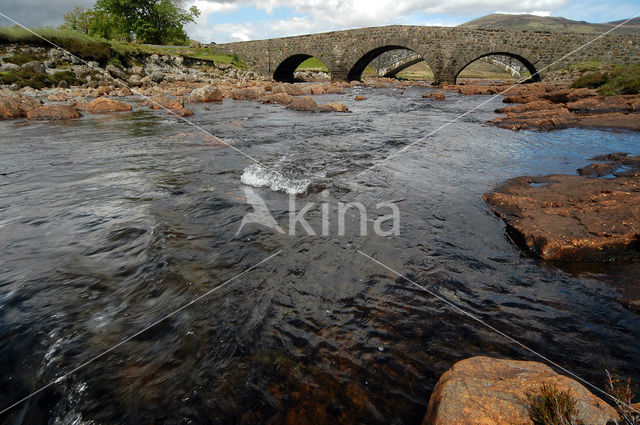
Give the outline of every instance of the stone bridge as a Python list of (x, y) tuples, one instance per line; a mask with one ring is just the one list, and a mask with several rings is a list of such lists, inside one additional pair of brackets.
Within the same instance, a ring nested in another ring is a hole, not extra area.
[(607, 35), (589, 44), (583, 49), (563, 59), (568, 54), (593, 40), (597, 36), (592, 34), (550, 32), (470, 29), (455, 27), (400, 26), (384, 26), (272, 39), (212, 45), (213, 53), (236, 55), (256, 71), (279, 81), (292, 81), (294, 71), (302, 62), (310, 57), (316, 57), (325, 64), (334, 80), (359, 80), (363, 71), (372, 60), (385, 52), (398, 49), (407, 49), (418, 53), (434, 72), (435, 83), (453, 83), (462, 69), (475, 60), (490, 55), (500, 55), (515, 58), (531, 73), (533, 80), (540, 80), (548, 70), (565, 67), (573, 63), (589, 60), (600, 60), (613, 63), (640, 63), (640, 36), (620, 35)]

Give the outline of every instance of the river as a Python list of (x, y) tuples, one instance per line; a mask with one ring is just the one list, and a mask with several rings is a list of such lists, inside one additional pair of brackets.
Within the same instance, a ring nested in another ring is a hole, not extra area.
[[(319, 423), (420, 424), (436, 379), (456, 361), (474, 355), (540, 360), (359, 253), (364, 253), (453, 302), (596, 385), (604, 388), (606, 368), (640, 383), (639, 317), (619, 305), (620, 292), (603, 271), (558, 268), (526, 255), (507, 236), (503, 223), (491, 213), (480, 196), (508, 178), (528, 174), (573, 173), (595, 155), (617, 151), (640, 154), (640, 133), (572, 129), (550, 132), (514, 132), (483, 124), (502, 103), (495, 99), (374, 169), (365, 170), (490, 97), (449, 94), (443, 102), (420, 98), (425, 88), (354, 88), (345, 95), (318, 95), (317, 102), (342, 101), (354, 112), (317, 114), (289, 111), (279, 106), (226, 99), (223, 105), (196, 105), (191, 121), (237, 148), (222, 145), (185, 122), (140, 107), (123, 114), (89, 115), (72, 122), (0, 122), (0, 410), (10, 405), (225, 282), (223, 286), (43, 390), (1, 416), (1, 424), (238, 424)], [(253, 207), (246, 202), (247, 192), (261, 198), (283, 233), (257, 223), (240, 224)], [(380, 236), (372, 230), (375, 220), (391, 211), (378, 203), (393, 203), (399, 210), (399, 235)], [(367, 209), (367, 231), (364, 235), (354, 213), (346, 216), (343, 236), (338, 228), (339, 203), (359, 202)], [(313, 202), (305, 217), (316, 236), (298, 225), (294, 236), (290, 230), (289, 193), (295, 193), (296, 209)], [(277, 252), (274, 257), (232, 281), (226, 282)], [(369, 98), (361, 103), (350, 100), (358, 94)], [(330, 226), (322, 232), (323, 216)]]

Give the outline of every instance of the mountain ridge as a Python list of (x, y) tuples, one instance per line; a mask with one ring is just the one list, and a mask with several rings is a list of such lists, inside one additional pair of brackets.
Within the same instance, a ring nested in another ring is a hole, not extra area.
[[(560, 17), (544, 17), (535, 15), (525, 14), (514, 15), (510, 14), (492, 14), (469, 21), (458, 26), (464, 28), (487, 29), (521, 30), (563, 32), (595, 33), (603, 33), (608, 31), (626, 20), (622, 20), (604, 23), (591, 23), (584, 21), (576, 21)], [(619, 34), (640, 35), (640, 18), (634, 18), (623, 26), (611, 32), (615, 34)]]

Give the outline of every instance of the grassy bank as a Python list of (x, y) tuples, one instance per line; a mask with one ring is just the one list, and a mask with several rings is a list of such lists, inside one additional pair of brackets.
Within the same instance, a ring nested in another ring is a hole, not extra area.
[(214, 55), (207, 47), (173, 47), (163, 48), (142, 44), (113, 41), (91, 37), (80, 32), (46, 27), (33, 29), (36, 35), (25, 29), (15, 27), (0, 27), (0, 44), (21, 44), (44, 47), (52, 47), (48, 40), (65, 49), (84, 60), (97, 62), (104, 66), (110, 62), (131, 65), (136, 63), (139, 59), (152, 54), (164, 55), (169, 54), (179, 55), (196, 60), (211, 61), (218, 63), (230, 64), (242, 69), (246, 69), (246, 65), (236, 57), (225, 55)]
[(603, 95), (636, 94), (640, 93), (640, 64), (610, 65), (595, 62), (590, 64), (584, 65), (579, 69), (584, 70), (584, 74), (575, 81), (571, 86), (575, 88), (583, 88), (585, 87), (597, 89), (599, 93)]

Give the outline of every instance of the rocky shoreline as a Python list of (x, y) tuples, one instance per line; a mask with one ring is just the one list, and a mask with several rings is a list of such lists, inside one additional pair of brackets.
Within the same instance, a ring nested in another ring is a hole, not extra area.
[[(356, 85), (403, 88), (409, 86), (430, 87), (430, 83), (403, 81), (381, 78), (358, 82), (330, 82), (324, 73), (300, 72), (299, 76), (318, 79), (316, 83), (301, 85), (274, 82), (251, 71), (238, 69), (230, 65), (172, 55), (153, 54), (136, 58), (129, 67), (108, 64), (102, 67), (96, 62), (85, 63), (62, 49), (15, 45), (4, 46), (0, 54), (0, 76), (4, 74), (4, 85), (0, 85), (0, 119), (26, 118), (30, 120), (78, 119), (85, 112), (98, 112), (86, 106), (95, 99), (102, 97), (118, 97), (120, 102), (144, 103), (153, 109), (182, 117), (191, 116), (194, 112), (184, 103), (219, 102), (226, 98), (282, 105), (294, 110), (313, 112), (348, 112), (348, 108), (342, 103), (318, 105), (311, 96), (325, 94), (345, 94), (344, 88)], [(504, 92), (503, 102), (511, 105), (495, 110), (503, 116), (490, 120), (489, 124), (513, 130), (531, 129), (548, 130), (575, 127), (640, 130), (640, 95), (601, 96), (594, 89), (571, 89), (568, 82), (534, 83), (515, 86), (479, 80), (453, 85), (443, 85), (440, 90), (427, 92), (422, 97), (434, 100), (445, 100), (447, 92), (456, 92), (463, 95), (496, 95)], [(99, 112), (114, 112), (128, 110), (118, 103), (102, 103)], [(24, 79), (10, 84), (10, 76), (23, 74)], [(199, 95), (203, 90), (217, 93), (208, 97)], [(36, 59), (19, 65), (26, 58)], [(28, 83), (35, 85), (46, 86), (33, 88)]]
[(614, 129), (640, 131), (640, 95), (625, 95), (603, 96), (593, 89), (585, 88), (571, 88), (569, 82), (553, 83), (532, 83), (515, 86), (504, 84), (491, 85), (484, 82), (465, 85), (443, 86), (445, 90), (454, 91), (466, 95), (487, 95), (504, 94), (503, 103), (512, 105), (497, 109), (496, 113), (506, 115), (490, 120), (489, 124), (512, 130), (552, 130), (572, 127)]

